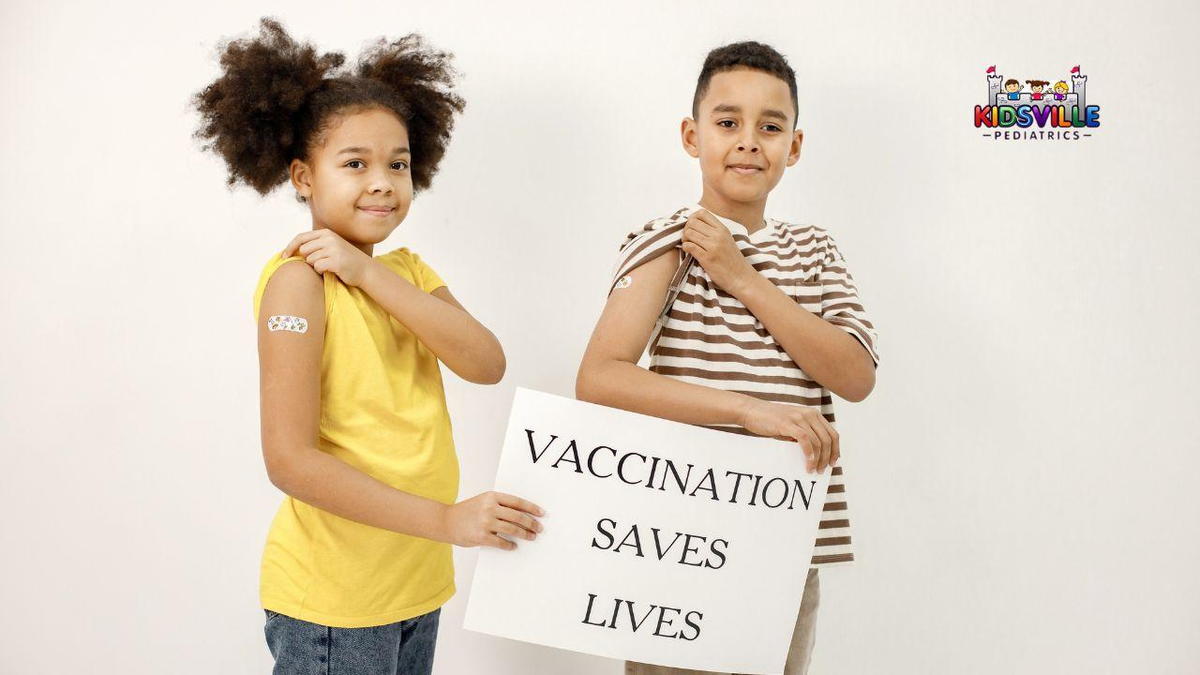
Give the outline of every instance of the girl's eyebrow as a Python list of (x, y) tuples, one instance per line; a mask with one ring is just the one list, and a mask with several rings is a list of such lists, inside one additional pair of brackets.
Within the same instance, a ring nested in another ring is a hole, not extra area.
[[(348, 153), (361, 154), (369, 154), (370, 150), (367, 148), (354, 146), (343, 149), (337, 153), (339, 155)], [(392, 154), (410, 154), (409, 148), (405, 147), (398, 147), (393, 150)]]

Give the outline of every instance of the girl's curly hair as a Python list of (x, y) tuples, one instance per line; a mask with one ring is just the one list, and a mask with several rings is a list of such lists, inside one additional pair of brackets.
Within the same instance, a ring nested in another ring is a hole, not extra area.
[(224, 74), (192, 97), (202, 121), (194, 136), (204, 142), (204, 149), (216, 151), (227, 163), (229, 187), (241, 181), (264, 195), (289, 179), (289, 165), (293, 159), (305, 160), (337, 116), (376, 107), (392, 111), (402, 120), (409, 134), (413, 187), (418, 191), (429, 187), (449, 142), (455, 115), (464, 109), (464, 100), (450, 91), (456, 74), (450, 65), (451, 53), (430, 49), (416, 33), (391, 42), (381, 38), (364, 52), (352, 72), (341, 69), (346, 57), (337, 51), (319, 55), (313, 45), (296, 43), (276, 19), (261, 18), (261, 36), (225, 42), (219, 58)]

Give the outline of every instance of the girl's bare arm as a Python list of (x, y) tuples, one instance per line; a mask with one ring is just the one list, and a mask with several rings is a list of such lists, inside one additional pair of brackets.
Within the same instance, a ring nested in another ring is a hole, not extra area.
[(479, 384), (494, 384), (501, 380), (506, 369), (505, 355), (497, 338), (459, 303), (444, 285), (427, 294), (377, 260), (373, 261), (367, 267), (360, 287), (391, 315), (401, 322), (449, 368), (463, 379)]
[[(540, 527), (529, 514), (541, 511), (535, 505), (501, 493), (485, 493), (455, 505), (448, 505), (391, 487), (317, 448), (320, 407), (320, 373), (325, 322), (322, 276), (300, 260), (283, 264), (270, 279), (261, 301), (258, 319), (258, 344), (260, 360), (260, 399), (263, 455), (268, 475), (274, 486), (297, 499), (344, 518), (401, 533), (464, 546), (485, 544), (509, 549), (514, 545), (496, 536), (497, 532), (528, 538)], [(307, 332), (270, 331), (267, 326), (269, 316), (288, 315), (307, 319)]]
[(317, 273), (333, 272), (346, 284), (358, 287), (417, 336), (419, 340), (456, 374), (469, 381), (482, 384), (494, 384), (502, 378), (506, 368), (506, 361), (500, 342), (456, 300), (444, 286), (427, 293), (385, 265), (351, 244), (327, 227), (299, 233), (285, 248), (281, 254), (285, 259), (294, 253), (304, 257)]

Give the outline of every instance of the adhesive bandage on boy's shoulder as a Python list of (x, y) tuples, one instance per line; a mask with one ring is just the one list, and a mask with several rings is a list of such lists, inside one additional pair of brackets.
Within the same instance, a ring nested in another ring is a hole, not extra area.
[(289, 331), (299, 333), (303, 333), (307, 332), (308, 324), (307, 320), (300, 317), (285, 315), (276, 315), (269, 317), (267, 324), (269, 331)]
[(616, 289), (622, 289), (631, 286), (632, 280), (631, 276), (627, 275), (620, 278), (616, 283), (614, 287)]

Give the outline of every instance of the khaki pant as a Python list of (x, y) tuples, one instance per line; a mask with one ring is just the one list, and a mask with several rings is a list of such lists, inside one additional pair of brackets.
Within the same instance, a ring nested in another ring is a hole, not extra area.
[[(819, 580), (817, 568), (809, 568), (803, 598), (794, 629), (783, 675), (807, 675), (815, 640), (815, 629), (817, 612), (819, 604)], [(625, 675), (724, 675), (713, 672), (666, 667), (626, 661), (625, 668)]]

